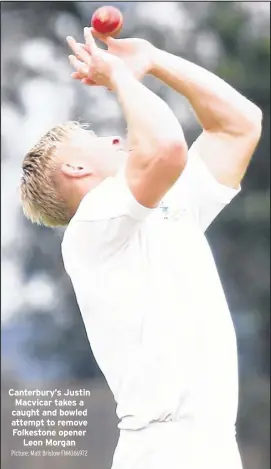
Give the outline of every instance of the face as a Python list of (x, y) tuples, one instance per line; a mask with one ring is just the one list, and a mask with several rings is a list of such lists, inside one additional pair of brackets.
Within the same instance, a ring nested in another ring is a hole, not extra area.
[(83, 197), (106, 177), (115, 175), (128, 158), (128, 151), (125, 141), (119, 137), (98, 137), (92, 132), (82, 129), (78, 129), (70, 135), (66, 141), (59, 144), (57, 148), (56, 155), (60, 171), (57, 171), (55, 177), (61, 196), (65, 198), (69, 205), (72, 213), (75, 213)]
[(126, 143), (121, 137), (112, 136), (108, 137), (99, 137), (92, 132), (82, 129), (78, 129), (78, 131), (74, 132), (68, 140), (60, 145), (58, 154), (62, 164), (67, 167), (72, 169), (75, 168), (76, 173), (75, 177), (86, 174), (90, 174), (94, 177), (103, 179), (105, 177), (114, 175), (125, 162), (127, 160), (128, 154)]

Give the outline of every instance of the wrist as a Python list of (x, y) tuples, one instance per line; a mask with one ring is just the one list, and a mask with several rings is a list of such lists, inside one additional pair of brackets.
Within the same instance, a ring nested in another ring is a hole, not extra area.
[(144, 46), (144, 53), (146, 65), (145, 73), (146, 75), (151, 74), (149, 75), (153, 74), (153, 70), (155, 69), (157, 59), (158, 49), (152, 43), (145, 41), (146, 43)]
[(124, 65), (123, 67), (118, 67), (114, 69), (111, 75), (111, 79), (112, 89), (115, 92), (117, 92), (119, 88), (123, 86), (126, 82), (134, 78), (132, 74), (128, 68)]
[(150, 68), (148, 73), (152, 75), (157, 77), (159, 74), (159, 72), (161, 64), (161, 53), (162, 55), (163, 51), (154, 46), (152, 46), (151, 55)]

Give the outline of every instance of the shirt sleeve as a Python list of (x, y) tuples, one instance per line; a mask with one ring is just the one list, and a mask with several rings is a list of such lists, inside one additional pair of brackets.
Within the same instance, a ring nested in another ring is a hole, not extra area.
[(136, 199), (129, 188), (125, 174), (125, 166), (117, 174), (115, 177), (108, 177), (94, 189), (89, 192), (83, 199), (75, 216), (75, 220), (86, 221), (92, 222), (97, 221), (107, 220), (124, 217), (128, 217), (138, 221), (145, 219), (154, 209), (146, 207), (140, 204)]
[(224, 185), (218, 182), (209, 170), (192, 145), (188, 153), (188, 162), (181, 176), (165, 197), (165, 201), (171, 210), (176, 211), (180, 213), (185, 212), (194, 219), (204, 232), (227, 204), (228, 205), (231, 201), (241, 190), (240, 186), (236, 189)]

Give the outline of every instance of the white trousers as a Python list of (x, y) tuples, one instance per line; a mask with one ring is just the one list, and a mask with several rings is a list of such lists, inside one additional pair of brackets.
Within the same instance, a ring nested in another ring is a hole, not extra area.
[(197, 429), (193, 426), (187, 426), (178, 422), (162, 422), (148, 425), (149, 427), (139, 430), (121, 430), (116, 450), (114, 455), (112, 469), (242, 469), (242, 464), (234, 432), (227, 433), (218, 429), (209, 430), (205, 428)]

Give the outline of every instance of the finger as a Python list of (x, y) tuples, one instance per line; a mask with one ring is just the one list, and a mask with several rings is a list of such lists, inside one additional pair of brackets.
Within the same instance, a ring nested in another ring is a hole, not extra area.
[(75, 56), (81, 61), (85, 63), (86, 65), (90, 65), (91, 59), (91, 57), (88, 51), (89, 50), (84, 49), (82, 46), (78, 46), (76, 50)]
[(96, 82), (95, 82), (88, 77), (87, 77), (79, 72), (74, 72), (70, 74), (73, 79), (80, 80), (85, 80), (86, 84), (96, 84)]
[(71, 72), (71, 77), (74, 79), (80, 80), (84, 77), (81, 73), (77, 72), (73, 72), (72, 74)]
[(97, 83), (95, 82), (89, 78), (85, 77), (86, 76), (78, 72), (73, 72), (71, 75), (72, 78), (76, 80), (80, 80), (83, 83), (87, 85), (94, 85)]
[(84, 29), (84, 35), (86, 44), (88, 47), (89, 52), (93, 55), (98, 53), (99, 49), (94, 39), (90, 30), (90, 28), (86, 27)]
[(69, 58), (70, 63), (76, 71), (83, 75), (83, 76), (87, 76), (89, 71), (88, 67), (83, 63), (77, 59), (74, 55), (70, 55)]
[(81, 81), (81, 83), (89, 86), (95, 86), (95, 85), (97, 86), (96, 82), (94, 82), (94, 81), (87, 78), (82, 78)]
[(74, 53), (76, 48), (77, 43), (75, 39), (71, 36), (67, 36), (66, 39), (67, 42), (69, 46), (72, 50)]
[(89, 46), (86, 44), (84, 44), (83, 43), (82, 48), (88, 52), (90, 54)]
[[(84, 44), (82, 45), (83, 49), (84, 49), (89, 53), (90, 53), (89, 48), (87, 44)], [(108, 53), (110, 51), (108, 49), (104, 49), (103, 51), (104, 53)]]
[(109, 45), (114, 43), (116, 40), (113, 38), (109, 36), (105, 36), (98, 32), (92, 27), (90, 29), (91, 33), (94, 37), (98, 39), (102, 42), (109, 46)]
[(81, 44), (77, 43), (73, 37), (69, 36), (66, 39), (76, 58), (88, 65), (89, 65), (90, 61), (90, 56), (86, 49), (83, 48)]

